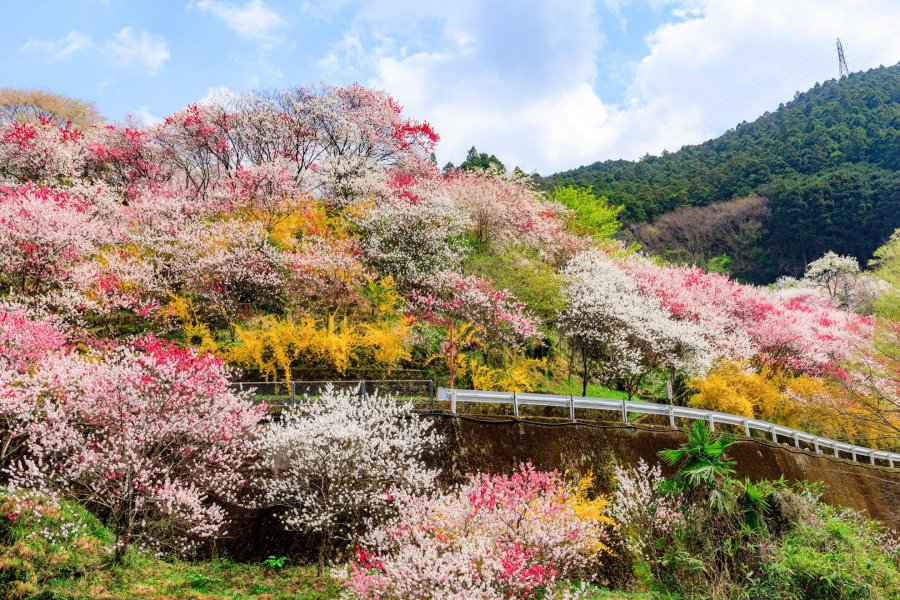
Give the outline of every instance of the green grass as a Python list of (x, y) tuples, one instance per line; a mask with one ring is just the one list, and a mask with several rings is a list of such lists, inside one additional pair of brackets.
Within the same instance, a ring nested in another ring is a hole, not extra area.
[(63, 501), (57, 504), (41, 499), (32, 499), (30, 506), (23, 507), (22, 499), (8, 494), (0, 494), (0, 597), (12, 599), (102, 599), (119, 600), (144, 598), (205, 599), (325, 600), (339, 597), (341, 589), (329, 576), (317, 577), (314, 567), (287, 563), (283, 566), (255, 564), (241, 564), (222, 559), (192, 562), (160, 558), (132, 547), (120, 565), (112, 564), (113, 536), (97, 519), (78, 505)]
[(200, 562), (166, 561), (145, 556), (130, 556), (122, 566), (108, 566), (77, 578), (53, 579), (42, 587), (41, 592), (54, 594), (48, 597), (72, 599), (105, 598), (115, 599), (142, 598), (228, 599), (234, 600), (255, 598), (274, 600), (322, 600), (339, 598), (341, 588), (326, 575), (319, 579), (313, 566), (287, 566), (277, 569), (266, 568), (256, 564), (240, 564), (220, 559)]
[[(559, 394), (572, 394), (578, 396), (582, 396), (582, 382), (577, 378), (571, 378), (571, 379), (554, 384), (550, 386), (548, 393)], [(621, 391), (613, 390), (597, 384), (589, 384), (587, 388), (587, 396), (597, 398), (627, 399), (627, 394)]]

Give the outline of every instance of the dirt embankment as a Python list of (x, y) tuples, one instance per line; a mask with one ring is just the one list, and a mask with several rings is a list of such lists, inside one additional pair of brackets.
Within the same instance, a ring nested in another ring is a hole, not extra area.
[[(642, 458), (649, 463), (656, 464), (658, 450), (676, 447), (686, 439), (684, 434), (678, 431), (615, 425), (574, 424), (537, 421), (495, 421), (435, 416), (448, 441), (445, 455), (436, 459), (443, 466), (447, 480), (458, 480), (469, 472), (509, 473), (519, 462), (530, 461), (539, 469), (558, 469), (579, 476), (590, 471), (594, 472), (596, 492), (610, 492), (615, 465), (634, 465)], [(822, 499), (832, 505), (851, 508), (886, 523), (890, 527), (900, 530), (900, 470), (854, 463), (762, 440), (741, 440), (729, 452), (737, 462), (737, 475), (755, 480), (776, 479), (782, 475), (789, 481), (820, 481), (826, 486)]]

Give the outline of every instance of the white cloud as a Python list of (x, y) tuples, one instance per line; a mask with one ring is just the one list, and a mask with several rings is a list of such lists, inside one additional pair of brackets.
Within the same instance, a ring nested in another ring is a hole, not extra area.
[(210, 13), (224, 22), (226, 26), (243, 38), (270, 43), (274, 42), (274, 31), (286, 27), (287, 22), (278, 12), (264, 4), (262, 0), (250, 0), (242, 5), (214, 0), (193, 0), (187, 7)]
[(416, 0), (375, 0), (360, 7), (344, 36), (323, 54), (318, 64), (324, 71), (368, 80), (392, 93), (412, 116), (429, 120), (441, 135), (439, 160), (461, 160), (471, 145), (500, 156), (505, 162), (546, 173), (609, 158), (633, 158), (706, 140), (745, 120), (752, 120), (817, 82), (837, 76), (834, 39), (841, 36), (852, 71), (895, 62), (900, 58), (900, 38), (893, 29), (900, 20), (900, 4), (892, 0), (796, 0), (792, 2), (761, 2), (757, 0), (671, 0), (656, 7), (672, 17), (646, 36), (647, 53), (628, 69), (608, 76), (627, 76), (624, 100), (604, 103), (596, 92), (604, 50), (603, 27), (621, 27), (625, 22), (633, 35), (639, 23), (629, 18), (630, 1), (506, 4), (459, 0), (438, 5)]
[(358, 36), (350, 33), (345, 33), (341, 40), (331, 46), (329, 52), (317, 62), (318, 66), (323, 69), (328, 73), (338, 73), (350, 75), (357, 75), (359, 64), (364, 61), (364, 49)]
[(161, 124), (164, 120), (163, 118), (152, 113), (146, 105), (141, 105), (133, 116), (139, 121), (141, 125), (150, 126)]
[(51, 41), (42, 41), (36, 38), (32, 38), (21, 47), (21, 51), (36, 51), (45, 53), (50, 57), (57, 60), (66, 58), (82, 50), (90, 48), (94, 45), (90, 36), (73, 29), (65, 36), (57, 40)]
[(114, 63), (122, 67), (142, 66), (151, 74), (156, 74), (160, 69), (170, 58), (169, 44), (164, 37), (151, 34), (145, 31), (136, 31), (131, 27), (123, 27), (106, 41), (104, 46)]
[(207, 94), (196, 103), (227, 108), (231, 106), (240, 99), (240, 95), (234, 92), (226, 86), (217, 86), (207, 88)]

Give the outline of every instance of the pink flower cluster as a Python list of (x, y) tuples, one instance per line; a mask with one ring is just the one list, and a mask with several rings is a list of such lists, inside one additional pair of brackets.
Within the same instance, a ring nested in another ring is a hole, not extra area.
[(454, 321), (470, 322), (477, 325), (483, 338), (489, 343), (519, 344), (540, 334), (537, 318), (530, 314), (525, 305), (506, 290), (494, 288), (489, 281), (477, 276), (463, 276), (453, 272), (441, 271), (433, 278), (429, 289), (413, 292), (411, 301), (417, 315), (429, 322), (441, 325), (447, 325)]
[(641, 292), (658, 300), (675, 319), (699, 324), (718, 355), (734, 359), (755, 358), (796, 371), (814, 374), (834, 374), (842, 363), (867, 339), (871, 330), (871, 321), (865, 317), (837, 309), (811, 290), (798, 294), (787, 291), (774, 291), (738, 283), (721, 274), (704, 272), (696, 267), (659, 267), (647, 261), (633, 260), (623, 264), (634, 278)]
[(397, 598), (437, 597), (450, 599), (555, 597), (557, 582), (577, 577), (600, 556), (606, 536), (605, 525), (597, 521), (580, 518), (572, 504), (572, 492), (557, 471), (539, 472), (530, 464), (522, 464), (514, 475), (489, 476), (484, 474), (471, 477), (468, 483), (444, 495), (398, 498), (399, 517), (388, 526), (371, 534), (352, 562), (345, 583), (349, 591), (361, 598)]
[(242, 485), (241, 467), (249, 442), (253, 440), (266, 408), (231, 390), (230, 374), (219, 358), (180, 348), (151, 336), (85, 354), (66, 348), (66, 334), (45, 319), (31, 318), (20, 309), (0, 309), (0, 344), (7, 367), (0, 371), (0, 410), (4, 461), (13, 442), (19, 446), (13, 462), (4, 466), (12, 487), (68, 496), (108, 515), (121, 543), (144, 542), (182, 552), (192, 551), (197, 544), (222, 532), (224, 512), (209, 496), (227, 497)]

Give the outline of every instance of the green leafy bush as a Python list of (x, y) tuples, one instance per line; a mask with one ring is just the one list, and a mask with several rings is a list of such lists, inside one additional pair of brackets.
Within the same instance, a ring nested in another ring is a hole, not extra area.
[(750, 588), (749, 596), (785, 600), (811, 600), (825, 598), (837, 600), (871, 599), (888, 599), (900, 597), (900, 564), (897, 557), (897, 542), (888, 538), (877, 524), (848, 511), (839, 511), (820, 503), (809, 522), (799, 524), (778, 541), (765, 549), (760, 571), (754, 578)]

